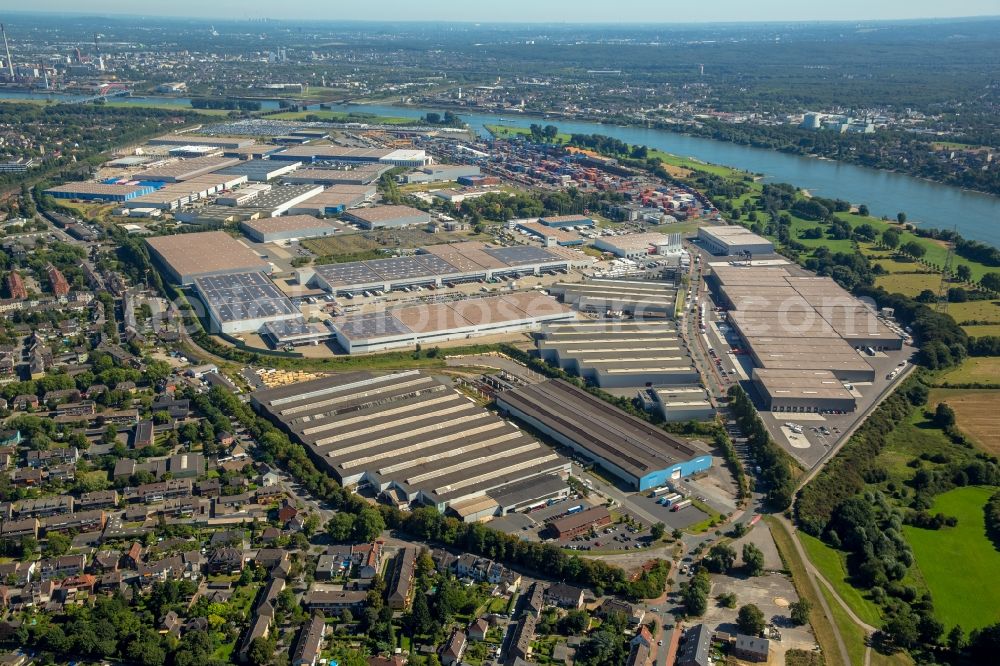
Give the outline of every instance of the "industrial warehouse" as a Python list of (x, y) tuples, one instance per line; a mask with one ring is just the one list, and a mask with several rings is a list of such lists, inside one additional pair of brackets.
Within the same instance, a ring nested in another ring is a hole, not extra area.
[(270, 272), (271, 268), (270, 264), (234, 238), (222, 231), (181, 234), (148, 238), (146, 241), (153, 255), (166, 270), (171, 279), (182, 285), (192, 284), (196, 278), (242, 272)]
[(626, 314), (639, 319), (652, 317), (657, 318), (674, 318), (677, 288), (671, 283), (654, 281), (593, 278), (580, 283), (561, 283), (553, 285), (549, 289), (551, 293), (581, 312), (589, 312), (602, 315), (617, 313)]
[(882, 322), (874, 312), (827, 277), (793, 275), (784, 267), (766, 267), (714, 265), (706, 279), (715, 292), (717, 301), (728, 310), (727, 319), (743, 343), (754, 364), (753, 381), (767, 409), (774, 411), (806, 412), (853, 411), (857, 408), (857, 396), (844, 382), (873, 382), (877, 372), (866, 359), (880, 352), (902, 350), (904, 338)]
[(457, 243), (437, 245), (419, 249), (417, 255), (319, 266), (296, 271), (299, 283), (321, 288), (334, 295), (351, 297), (367, 290), (388, 291), (428, 285), (439, 287), (451, 283), (514, 277), (550, 271), (567, 271), (574, 261), (552, 250), (528, 246), (506, 247), (493, 247), (480, 242), (469, 241)]
[(250, 272), (198, 277), (194, 279), (194, 285), (209, 314), (211, 332), (231, 334), (257, 331), (267, 323), (302, 318), (299, 309), (261, 272)]
[(431, 220), (430, 214), (410, 206), (396, 205), (387, 205), (347, 211), (344, 216), (345, 220), (356, 223), (365, 229), (370, 230), (380, 228), (399, 227), (430, 224)]
[(600, 250), (610, 252), (619, 257), (630, 259), (640, 259), (647, 258), (651, 255), (663, 255), (678, 254), (683, 250), (681, 234), (637, 233), (603, 237), (599, 237), (594, 240), (594, 246)]
[(271, 155), (269, 159), (281, 161), (301, 161), (306, 163), (329, 162), (350, 164), (359, 163), (375, 163), (392, 167), (424, 167), (430, 162), (425, 150), (401, 149), (376, 149), (343, 147), (331, 144), (307, 144), (289, 148)]
[(557, 323), (546, 325), (536, 341), (540, 357), (547, 362), (579, 376), (594, 385), (604, 388), (614, 388), (652, 386), (676, 386), (697, 384), (700, 378), (684, 343), (679, 337), (674, 324), (667, 322), (616, 320), (591, 320), (568, 323)]
[(755, 368), (753, 372), (753, 381), (760, 394), (764, 399), (764, 409), (776, 412), (798, 412), (829, 411), (853, 412), (857, 407), (856, 397), (844, 385), (833, 372), (825, 370), (786, 370)]
[(241, 222), (239, 227), (250, 238), (258, 242), (273, 242), (282, 240), (314, 238), (334, 235), (344, 231), (345, 227), (338, 222), (319, 219), (309, 215), (290, 215), (279, 217), (267, 217)]
[(564, 482), (569, 472), (569, 461), (509, 423), (482, 408), (443, 382), (415, 370), (379, 376), (368, 373), (343, 374), (255, 393), (252, 400), (253, 407), (284, 427), (305, 444), (315, 460), (345, 486), (371, 490), (383, 500), (404, 508), (424, 504), (452, 512), (469, 521), (481, 520), (501, 512), (500, 503), (490, 497), (515, 486), (521, 496), (535, 479), (541, 493), (552, 493), (549, 481), (554, 474)]
[(589, 458), (639, 491), (663, 485), (668, 481), (690, 476), (710, 468), (712, 459), (708, 452), (680, 440), (638, 418), (632, 416), (582, 389), (562, 380), (549, 380), (544, 382), (497, 393), (495, 400), (501, 412), (522, 421), (558, 442)]
[(723, 256), (735, 256), (747, 253), (754, 256), (774, 254), (774, 246), (770, 241), (739, 225), (701, 227), (698, 231), (698, 242), (710, 253)]
[(521, 293), (401, 307), (380, 312), (335, 318), (330, 324), (335, 330), (338, 343), (348, 354), (367, 353), (396, 348), (534, 329), (546, 322), (574, 320), (576, 314), (547, 295), (531, 292)]

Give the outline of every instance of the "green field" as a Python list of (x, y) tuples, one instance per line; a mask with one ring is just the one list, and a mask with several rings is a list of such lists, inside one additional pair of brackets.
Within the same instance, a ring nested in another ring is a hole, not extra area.
[(961, 365), (941, 376), (941, 382), (953, 384), (982, 383), (1000, 383), (1000, 357), (975, 357), (965, 359)]
[(412, 118), (384, 116), (364, 113), (351, 113), (339, 111), (323, 110), (313, 110), (309, 111), (289, 111), (268, 116), (268, 118), (282, 120), (304, 120), (311, 115), (323, 121), (345, 123), (349, 122), (394, 125), (410, 125), (419, 124), (419, 120)]
[(968, 336), (972, 337), (993, 336), (1000, 336), (1000, 324), (991, 324), (987, 325), (971, 325), (961, 326)]
[[(885, 469), (889, 474), (889, 480), (900, 484), (912, 478), (915, 469), (906, 466), (908, 462), (924, 453), (932, 455), (939, 453), (947, 455), (951, 455), (955, 446), (942, 432), (925, 419), (922, 410), (917, 409), (908, 420), (895, 428), (889, 437), (886, 446), (876, 459), (876, 466)], [(931, 462), (924, 465), (934, 466)]]
[(895, 273), (876, 278), (876, 285), (891, 293), (901, 293), (911, 297), (915, 297), (925, 290), (929, 290), (937, 294), (941, 281), (940, 275), (928, 274)]
[(839, 595), (850, 607), (854, 613), (868, 624), (874, 626), (880, 626), (882, 621), (881, 614), (877, 606), (869, 600), (863, 597), (861, 591), (847, 583), (848, 576), (844, 560), (844, 554), (831, 548), (818, 539), (800, 531), (798, 536), (806, 551), (810, 560), (816, 568), (834, 587)]
[(934, 531), (905, 526), (904, 533), (913, 550), (916, 561), (932, 594), (936, 616), (945, 626), (947, 631), (957, 624), (967, 631), (1000, 622), (1000, 587), (997, 583), (997, 573), (1000, 569), (1000, 553), (985, 536), (983, 508), (987, 500), (998, 489), (982, 487), (965, 487), (953, 490), (938, 496), (930, 512), (958, 517), (958, 526)]
[(969, 301), (962, 303), (950, 303), (948, 307), (948, 312), (957, 322), (974, 321), (978, 321), (996, 323), (1000, 323), (1000, 301), (994, 300), (979, 300), (977, 301)]

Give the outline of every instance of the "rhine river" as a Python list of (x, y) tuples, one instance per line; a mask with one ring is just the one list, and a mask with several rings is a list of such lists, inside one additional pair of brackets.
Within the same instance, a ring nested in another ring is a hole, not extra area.
[[(787, 182), (819, 196), (844, 199), (856, 204), (867, 204), (872, 214), (894, 217), (898, 211), (906, 212), (909, 221), (922, 226), (945, 229), (956, 228), (961, 235), (1000, 247), (1000, 198), (927, 181), (909, 176), (832, 161), (789, 154), (661, 130), (562, 120), (545, 120), (517, 115), (496, 115), (456, 111), (477, 132), (485, 134), (484, 126), (491, 124), (526, 127), (533, 123), (557, 125), (562, 132), (607, 135), (631, 144), (640, 144), (682, 156), (762, 174), (765, 182)], [(431, 109), (377, 105), (337, 105), (332, 107), (337, 111), (370, 113), (375, 115), (419, 118)], [(190, 100), (186, 98), (150, 98), (134, 97), (115, 100), (128, 103), (168, 103), (189, 108)], [(72, 100), (75, 96), (0, 92), (0, 98), (51, 98), (57, 101)], [(261, 106), (266, 110), (277, 109), (277, 101), (264, 101)]]

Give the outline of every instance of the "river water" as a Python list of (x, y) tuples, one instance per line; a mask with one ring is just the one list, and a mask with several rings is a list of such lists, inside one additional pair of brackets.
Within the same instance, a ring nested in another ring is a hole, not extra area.
[[(1000, 248), (1000, 198), (899, 174), (827, 160), (794, 155), (661, 130), (560, 120), (545, 120), (517, 115), (496, 115), (458, 111), (459, 115), (477, 132), (485, 134), (484, 125), (493, 124), (526, 127), (533, 123), (557, 125), (562, 132), (608, 135), (631, 144), (644, 145), (682, 156), (763, 174), (765, 182), (786, 182), (808, 190), (818, 196), (844, 199), (856, 204), (867, 204), (872, 214), (894, 217), (900, 211), (906, 212), (908, 221), (922, 226), (945, 229), (955, 228), (966, 238), (979, 240)], [(341, 105), (332, 107), (339, 111), (372, 113), (377, 115), (418, 118), (431, 109), (424, 109), (378, 105)], [(190, 100), (186, 98), (124, 97), (115, 101), (139, 104), (154, 102), (190, 108)], [(79, 98), (74, 95), (21, 93), (0, 91), (0, 98), (15, 99), (35, 98), (68, 101)], [(262, 101), (263, 110), (278, 109), (277, 100)]]

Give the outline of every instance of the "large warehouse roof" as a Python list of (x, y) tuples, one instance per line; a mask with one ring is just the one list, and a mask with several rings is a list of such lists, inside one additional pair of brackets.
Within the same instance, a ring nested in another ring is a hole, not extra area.
[(655, 471), (665, 469), (699, 456), (703, 452), (657, 428), (610, 405), (599, 398), (562, 380), (550, 380), (497, 394), (497, 403), (502, 408), (510, 406), (573, 441), (597, 457), (613, 464), (639, 479)]
[(380, 376), (363, 373), (342, 374), (253, 394), (254, 404), (282, 422), (344, 483), (355, 483), (365, 478), (380, 489), (395, 486), (408, 495), (441, 506), (527, 479), (565, 471), (569, 462), (506, 421), (501, 420), (439, 380), (415, 370)]
[(300, 316), (300, 312), (284, 294), (267, 277), (260, 273), (235, 273), (231, 274), (196, 278), (194, 282), (203, 299), (211, 310), (216, 321), (223, 325), (239, 322), (281, 317), (287, 318)]
[(566, 260), (547, 249), (537, 248), (525, 248), (533, 251), (529, 253), (500, 252), (518, 248), (494, 248), (478, 242), (464, 242), (448, 245), (432, 246), (420, 249), (417, 255), (317, 266), (311, 271), (331, 290), (366, 289), (373, 285), (397, 282), (443, 279), (459, 279), (475, 275), (483, 276), (487, 270), (501, 271), (538, 266), (565, 264)]
[(200, 157), (198, 158), (186, 159), (156, 167), (142, 172), (135, 176), (138, 180), (153, 181), (182, 181), (189, 180), (198, 176), (214, 172), (240, 163), (240, 159), (232, 158), (208, 157)]
[(213, 274), (235, 272), (269, 272), (270, 264), (239, 242), (221, 230), (211, 232), (181, 234), (147, 238), (146, 241), (152, 250), (173, 274), (174, 278), (183, 284), (188, 284), (196, 277)]

